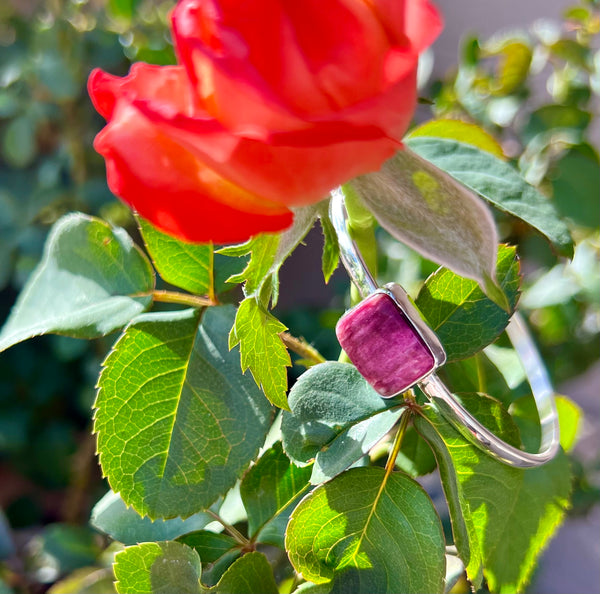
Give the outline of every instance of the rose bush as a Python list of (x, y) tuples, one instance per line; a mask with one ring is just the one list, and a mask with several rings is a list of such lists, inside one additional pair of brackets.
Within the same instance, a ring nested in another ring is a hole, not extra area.
[(437, 10), (425, 0), (315, 0), (296, 2), (281, 0), (181, 0), (172, 13), (172, 29), (180, 65), (163, 67), (137, 63), (123, 79), (94, 69), (87, 85), (95, 107), (109, 123), (96, 137), (95, 148), (106, 158), (108, 183), (114, 193), (162, 230), (187, 241), (228, 243), (242, 241), (259, 232), (280, 231), (292, 223), (291, 208), (321, 201), (334, 186), (377, 168), (398, 149), (415, 107), (417, 55), (438, 35), (441, 24)]

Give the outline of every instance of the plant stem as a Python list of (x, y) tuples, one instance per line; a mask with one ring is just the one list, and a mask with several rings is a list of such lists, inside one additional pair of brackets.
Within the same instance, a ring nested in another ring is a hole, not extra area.
[(217, 305), (217, 302), (207, 297), (200, 296), (172, 291), (162, 290), (155, 290), (145, 293), (137, 293), (130, 296), (135, 297), (142, 297), (151, 296), (154, 301), (169, 303), (175, 303), (198, 308)]
[(393, 470), (395, 463), (397, 457), (409, 422), (412, 416), (411, 410), (408, 406), (402, 415), (399, 427), (395, 437), (392, 449), (388, 457), (385, 468), (386, 472), (386, 480)]
[(317, 364), (325, 362), (326, 360), (318, 351), (303, 339), (295, 337), (287, 332), (282, 332), (279, 336), (287, 348), (299, 355), (304, 359), (311, 361)]
[(227, 532), (240, 544), (244, 546), (244, 547), (249, 545), (250, 541), (241, 533), (233, 526), (224, 521), (217, 513), (209, 509), (205, 511), (222, 525)]

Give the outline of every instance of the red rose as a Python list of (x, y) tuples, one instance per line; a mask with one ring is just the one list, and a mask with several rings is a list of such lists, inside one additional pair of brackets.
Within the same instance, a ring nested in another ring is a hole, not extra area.
[(189, 241), (227, 243), (242, 241), (257, 233), (280, 231), (292, 223), (290, 208), (321, 201), (332, 188), (356, 176), (376, 169), (397, 150), (412, 116), (416, 98), (415, 80), (418, 54), (432, 42), (442, 26), (437, 11), (425, 0), (181, 0), (173, 11), (172, 26), (180, 65), (168, 67), (135, 64), (127, 77), (116, 77), (94, 69), (87, 84), (95, 107), (109, 122), (95, 139), (95, 148), (106, 158), (108, 183), (112, 191), (146, 218), (166, 232)]

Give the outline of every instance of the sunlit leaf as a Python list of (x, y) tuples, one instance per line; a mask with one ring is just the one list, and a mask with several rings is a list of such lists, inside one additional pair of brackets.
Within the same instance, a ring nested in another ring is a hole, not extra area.
[[(470, 357), (495, 340), (507, 326), (510, 315), (486, 297), (484, 293), (474, 281), (459, 276), (446, 269), (440, 269), (427, 279), (416, 300), (417, 307), (443, 344), (449, 361)], [(497, 274), (498, 282), (509, 301), (511, 314), (514, 310), (519, 295), (520, 273), (515, 247), (501, 246), (498, 253)]]
[(270, 402), (281, 408), (287, 409), (287, 367), (291, 366), (291, 360), (288, 352), (279, 335), (288, 328), (261, 306), (254, 297), (247, 297), (239, 306), (234, 323), (229, 336), (229, 348), (240, 345), (241, 365), (242, 371), (249, 369), (256, 382)]
[(48, 333), (55, 333), (82, 338), (92, 338), (107, 334), (123, 326), (151, 304), (154, 279), (150, 264), (123, 229), (114, 228), (103, 221), (80, 214), (70, 214), (58, 220), (47, 241), (43, 259), (27, 283), (0, 335), (0, 351), (31, 337)]
[(197, 553), (191, 548), (181, 543), (170, 541), (144, 543), (129, 547), (115, 556), (114, 570), (116, 579), (115, 587), (119, 594), (172, 594), (176, 592), (180, 594), (200, 594), (201, 563)]
[(415, 138), (405, 142), (411, 149), (480, 195), (496, 208), (520, 218), (546, 236), (559, 252), (565, 255), (572, 255), (572, 241), (567, 227), (558, 215), (552, 202), (527, 183), (512, 166), (477, 148), (449, 139)]
[(126, 545), (132, 545), (140, 542), (153, 541), (171, 540), (183, 534), (201, 529), (214, 519), (208, 514), (202, 512), (193, 515), (185, 520), (178, 518), (167, 520), (157, 519), (153, 521), (147, 517), (142, 517), (131, 507), (127, 507), (119, 495), (109, 491), (94, 507), (91, 514), (90, 524), (95, 528), (116, 540)]
[(551, 53), (560, 58), (571, 65), (576, 66), (587, 71), (592, 71), (590, 60), (590, 52), (589, 48), (574, 39), (564, 38), (557, 41), (550, 46)]
[[(495, 270), (497, 246), (497, 235), (494, 222), (485, 204), (468, 190), (436, 167), (410, 150), (406, 149), (397, 153), (395, 157), (387, 161), (379, 172), (362, 176), (352, 181), (352, 186), (383, 227), (394, 237), (410, 246), (426, 257), (461, 275), (476, 280), (491, 299), (507, 308), (506, 298), (495, 282)], [(410, 148), (416, 143), (439, 143), (444, 139), (416, 138), (410, 141)]]
[(485, 130), (478, 125), (460, 120), (452, 119), (439, 119), (435, 120), (431, 120), (410, 131), (406, 138), (429, 137), (453, 139), (474, 146), (491, 154), (500, 159), (505, 160), (503, 149), (497, 140)]
[(327, 362), (313, 367), (301, 376), (290, 391), (289, 402), (291, 412), (283, 414), (282, 429), (284, 449), (294, 462), (304, 465), (315, 459), (311, 482), (316, 483), (335, 476), (352, 465), (363, 456), (392, 429), (402, 413), (402, 401), (397, 399), (382, 399), (360, 374), (353, 365), (335, 362)]
[(361, 594), (433, 593), (442, 591), (445, 569), (444, 540), (439, 519), (430, 499), (418, 484), (402, 473), (393, 473), (388, 477), (382, 468), (369, 467), (349, 470), (317, 488), (302, 500), (293, 513), (286, 535), (286, 548), (293, 566), (307, 579), (316, 583), (325, 583), (333, 580), (333, 591)]
[(253, 296), (257, 298), (266, 309), (271, 299), (274, 307), (278, 299), (279, 283), (278, 276), (280, 268), (302, 240), (313, 225), (317, 217), (319, 205), (313, 205), (294, 210), (294, 224), (288, 230), (281, 234), (264, 234), (256, 236), (244, 244), (237, 246), (231, 246), (219, 249), (218, 253), (231, 256), (250, 255), (250, 259), (247, 266), (242, 272), (231, 277), (228, 282), (235, 283), (244, 283), (244, 294), (248, 297)]
[[(534, 469), (520, 469), (503, 464), (467, 441), (429, 404), (423, 410), (423, 416), (415, 419), (415, 427), (428, 440), (436, 455), (451, 516), (455, 544), (465, 564), (469, 578), (477, 589), (484, 575), (491, 592), (505, 594), (522, 592), (542, 551), (564, 518), (570, 490), (570, 473), (566, 457), (560, 452), (553, 461)], [(479, 408), (472, 411), (479, 419), (501, 436), (514, 442), (516, 431), (510, 420), (492, 400), (482, 397), (471, 401)]]
[(278, 594), (279, 590), (275, 581), (271, 567), (265, 556), (261, 553), (257, 552), (251, 552), (246, 554), (231, 565), (223, 575), (216, 586), (212, 588), (202, 590), (202, 594), (258, 594)]
[[(294, 503), (309, 487), (311, 468), (307, 467), (302, 468), (294, 465), (284, 453), (280, 441), (267, 450), (243, 478), (240, 489), (243, 502), (248, 514), (248, 536), (253, 537), (261, 530), (258, 541), (265, 542), (279, 546), (283, 546), (283, 536), (288, 517)], [(267, 536), (264, 527), (269, 523), (274, 524), (278, 517), (282, 516), (280, 535), (276, 530)]]
[(241, 373), (239, 353), (228, 349), (227, 334), (234, 318), (234, 308), (228, 307), (210, 307), (202, 316), (195, 310), (147, 314), (139, 317), (128, 327), (106, 360), (100, 376), (94, 427), (98, 437), (98, 448), (102, 469), (114, 491), (141, 514), (156, 518), (187, 517), (207, 507), (232, 487), (264, 441), (271, 415), (271, 408), (251, 377)]
[(508, 95), (517, 91), (527, 78), (533, 54), (532, 50), (528, 43), (523, 39), (511, 38), (501, 40), (497, 43), (494, 41), (486, 43), (484, 47), (484, 51), (487, 56), (499, 56), (499, 63), (497, 68), (496, 77), (491, 86), (492, 93), (498, 95)]
[(336, 269), (339, 263), (339, 247), (337, 234), (329, 217), (328, 210), (328, 203), (320, 203), (326, 205), (320, 208), (320, 222), (323, 233), (323, 241), (322, 268), (325, 282), (328, 283), (333, 273)]
[[(511, 405), (510, 410), (512, 416), (520, 430), (525, 445), (530, 451), (539, 447), (541, 435), (539, 417), (535, 402), (529, 394), (520, 398)], [(559, 417), (560, 431), (560, 444), (564, 451), (568, 452), (575, 446), (583, 417), (583, 412), (577, 404), (565, 396), (555, 394), (555, 400)]]
[(215, 253), (212, 244), (196, 244), (185, 242), (165, 234), (140, 217), (137, 218), (144, 241), (156, 268), (163, 279), (173, 285), (195, 294), (208, 296), (214, 299), (214, 292), (220, 292), (232, 286), (226, 286), (225, 281), (233, 274), (241, 268), (239, 261)]
[(177, 541), (195, 549), (199, 556), (202, 563), (202, 576), (201, 580), (203, 585), (209, 587), (215, 586), (223, 574), (242, 553), (241, 549), (242, 545), (230, 536), (226, 534), (213, 532), (206, 530), (201, 530), (178, 537)]

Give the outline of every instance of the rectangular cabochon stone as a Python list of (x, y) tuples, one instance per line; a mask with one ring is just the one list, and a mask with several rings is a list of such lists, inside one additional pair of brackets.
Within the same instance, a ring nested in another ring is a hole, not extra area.
[(367, 381), (380, 395), (388, 397), (405, 391), (436, 367), (433, 355), (406, 316), (391, 297), (384, 293), (375, 293), (345, 314), (338, 322), (336, 332), (340, 344), (352, 362)]

